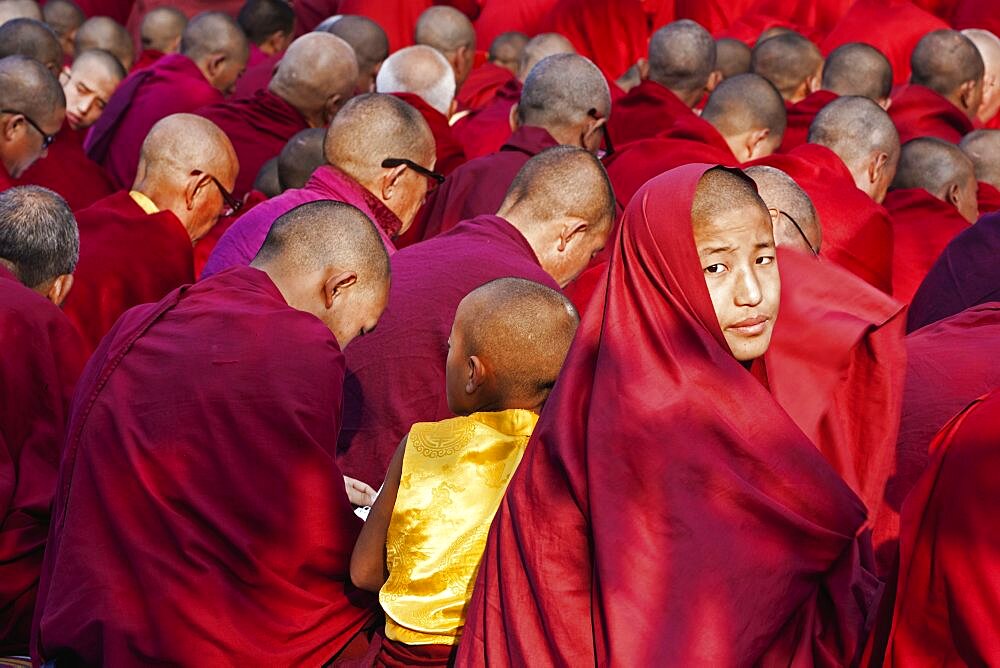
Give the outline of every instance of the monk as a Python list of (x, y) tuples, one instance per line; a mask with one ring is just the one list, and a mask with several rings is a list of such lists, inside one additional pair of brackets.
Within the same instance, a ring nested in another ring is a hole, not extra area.
[(349, 45), (338, 37), (324, 33), (310, 33), (299, 38), (288, 48), (266, 90), (247, 100), (228, 101), (200, 109), (195, 113), (212, 121), (225, 132), (236, 149), (240, 167), (240, 175), (233, 194), (240, 199), (251, 190), (255, 177), (264, 163), (277, 155), (290, 138), (303, 129), (325, 127), (347, 101), (353, 96), (358, 70), (353, 51)]
[(775, 244), (779, 247), (792, 248), (802, 253), (815, 256), (819, 254), (822, 243), (822, 228), (817, 211), (808, 195), (788, 174), (776, 168), (764, 165), (754, 165), (744, 170), (745, 174), (755, 182), (759, 195), (767, 206), (771, 218)]
[(901, 301), (909, 302), (939, 255), (953, 238), (978, 219), (977, 184), (973, 165), (957, 146), (940, 139), (924, 138), (913, 140), (904, 145), (897, 172), (885, 204), (892, 221), (894, 241), (893, 264), (893, 296)]
[(188, 113), (223, 100), (223, 94), (229, 92), (245, 66), (247, 58), (247, 41), (238, 25), (229, 16), (219, 13), (207, 12), (194, 17), (184, 30), (180, 53), (162, 58), (152, 66), (131, 75), (116, 91), (100, 120), (91, 130), (85, 145), (88, 155), (106, 169), (116, 186), (123, 188), (130, 186), (135, 179), (141, 146), (147, 134), (156, 122), (174, 113)]
[(829, 54), (824, 63), (820, 89), (810, 94), (800, 101), (787, 107), (788, 123), (780, 151), (787, 152), (806, 142), (809, 127), (821, 109), (839, 96), (862, 96), (871, 99), (884, 109), (888, 109), (891, 103), (890, 95), (892, 88), (892, 68), (887, 58), (872, 46), (859, 42), (842, 45)]
[(398, 443), (416, 421), (438, 421), (452, 416), (444, 395), (448, 332), (459, 302), (474, 288), (499, 277), (523, 278), (556, 289), (572, 281), (604, 245), (614, 218), (613, 195), (602, 166), (592, 154), (579, 148), (565, 146), (546, 150), (525, 163), (496, 213), (476, 217), (435, 238), (399, 251), (392, 259), (393, 282), (388, 309), (378, 329), (349, 351), (343, 428), (338, 447), (338, 461), (345, 474), (377, 488), (381, 484)]
[(60, 194), (73, 210), (85, 208), (115, 192), (112, 182), (102, 168), (87, 157), (83, 147), (86, 132), (100, 117), (111, 96), (126, 74), (119, 61), (111, 53), (101, 50), (84, 51), (74, 61), (62, 85), (67, 105), (65, 123), (48, 148), (46, 157), (34, 163), (18, 180), (18, 184), (33, 184), (46, 187)]
[(107, 16), (95, 16), (86, 20), (76, 32), (74, 44), (76, 55), (88, 50), (99, 49), (106, 50), (114, 55), (126, 70), (130, 70), (135, 60), (134, 44), (132, 38), (122, 25)]
[(531, 157), (548, 148), (559, 145), (579, 146), (596, 153), (602, 140), (602, 131), (611, 110), (611, 102), (607, 84), (601, 72), (589, 61), (577, 55), (564, 54), (547, 57), (535, 66), (525, 82), (517, 108), (516, 131), (498, 152), (472, 161), (456, 170), (442, 186), (431, 193), (417, 223), (423, 239), (431, 238), (450, 229), (463, 220), (497, 211), (517, 173)]
[(367, 17), (349, 15), (341, 16), (324, 30), (343, 39), (354, 48), (358, 66), (358, 79), (355, 89), (357, 93), (369, 93), (375, 91), (375, 79), (383, 63), (389, 55), (388, 39), (384, 30), (376, 23)]
[(294, 37), (294, 13), (291, 6), (284, 0), (247, 0), (241, 8), (237, 17), (237, 22), (247, 37), (249, 50), (247, 64), (248, 68), (265, 61), (276, 63), (276, 57), (287, 49)]
[(716, 68), (720, 73), (722, 79), (750, 72), (752, 53), (750, 48), (742, 41), (730, 38), (721, 38), (716, 40)]
[(925, 35), (914, 49), (911, 59), (912, 72), (909, 84), (894, 94), (890, 114), (899, 131), (902, 143), (918, 137), (936, 137), (957, 144), (963, 136), (974, 129), (973, 122), (982, 101), (984, 70), (983, 60), (974, 44), (959, 32), (951, 30), (938, 30)]
[(65, 305), (65, 312), (94, 349), (121, 314), (133, 306), (158, 300), (177, 287), (193, 281), (193, 243), (208, 233), (232, 199), (231, 192), (239, 167), (232, 144), (217, 126), (202, 118), (187, 114), (168, 116), (153, 127), (143, 145), (138, 175), (132, 189), (118, 192), (77, 213), (81, 236), (81, 257), (77, 270), (78, 286)]
[(432, 171), (435, 159), (433, 137), (423, 117), (412, 107), (394, 96), (377, 94), (356, 96), (344, 106), (331, 123), (326, 135), (324, 151), (328, 164), (316, 170), (303, 188), (290, 190), (256, 207), (238, 220), (222, 237), (202, 273), (204, 278), (232, 266), (249, 264), (257, 254), (271, 224), (279, 216), (302, 203), (327, 199), (348, 203), (360, 209), (374, 221), (390, 254), (396, 251), (392, 240), (411, 225), (432, 181), (444, 178)]
[(187, 16), (173, 7), (163, 6), (152, 9), (144, 16), (140, 25), (140, 42), (143, 49), (137, 59), (132, 71), (143, 69), (152, 65), (165, 56), (179, 51), (182, 34), (187, 24)]
[(314, 171), (327, 163), (324, 151), (324, 145), (326, 130), (322, 128), (311, 128), (302, 131), (293, 136), (278, 155), (276, 167), (278, 180), (281, 192), (291, 189), (304, 188), (309, 179)]
[(20, 55), (32, 58), (43, 64), (56, 78), (61, 74), (64, 57), (58, 38), (52, 29), (43, 23), (32, 19), (19, 18), (7, 22), (0, 27), (0, 58), (12, 55)]
[(57, 307), (71, 288), (79, 249), (76, 223), (69, 208), (57, 195), (42, 188), (30, 186), (5, 190), (0, 196), (0, 344), (5, 352), (0, 361), (0, 453), (0, 588), (0, 655), (28, 654), (31, 622), (65, 429), (66, 415), (75, 382), (86, 358), (84, 347), (75, 329)]
[(1000, 37), (987, 30), (975, 29), (962, 30), (963, 35), (973, 42), (984, 62), (984, 81), (982, 101), (975, 119), (978, 123), (987, 127), (996, 128), (1000, 121), (997, 117), (1000, 112)]
[(39, 21), (43, 21), (43, 13), (38, 3), (34, 0), (0, 0), (0, 26), (11, 20), (19, 18), (27, 18)]
[(788, 31), (760, 42), (752, 50), (751, 71), (770, 81), (779, 92), (788, 105), (794, 105), (820, 89), (824, 61), (818, 47), (806, 37), (796, 32)]
[(670, 129), (677, 119), (693, 115), (691, 109), (716, 87), (722, 75), (716, 71), (716, 45), (710, 34), (701, 26), (690, 20), (681, 20), (669, 24), (654, 32), (649, 42), (648, 59), (642, 82), (615, 103), (609, 130), (615, 142), (619, 144), (650, 137)]
[(795, 657), (822, 656), (833, 664), (849, 664), (860, 650), (878, 587), (862, 569), (857, 552), (866, 548), (857, 535), (866, 518), (863, 504), (745, 366), (766, 353), (778, 311), (781, 288), (769, 214), (749, 178), (737, 172), (694, 163), (668, 172), (649, 182), (629, 204), (598, 302), (586, 311), (561, 376), (546, 405), (521, 464), (494, 519), (467, 619), (456, 665), (793, 665)]
[(353, 514), (334, 458), (344, 374), (343, 350), (357, 336), (374, 328), (385, 305), (389, 286), (388, 259), (377, 232), (361, 212), (343, 203), (315, 201), (278, 218), (252, 267), (239, 267), (127, 312), (94, 356), (81, 379), (54, 508), (53, 526), (40, 588), (33, 656), (90, 664), (187, 663), (194, 657), (212, 664), (320, 665), (351, 654), (345, 649), (372, 617), (371, 600), (349, 585), (349, 559), (361, 523)]
[(56, 33), (62, 47), (64, 56), (69, 60), (75, 56), (75, 47), (74, 43), (76, 31), (87, 18), (79, 7), (70, 0), (48, 0), (42, 9), (44, 22)]
[(473, 69), (456, 97), (460, 108), (474, 110), (482, 108), (492, 100), (499, 89), (516, 77), (519, 67), (519, 63), (528, 38), (524, 33), (513, 31), (501, 34), (491, 43), (486, 62)]
[(58, 81), (42, 64), (33, 59), (19, 55), (0, 58), (0, 109), (4, 110), (0, 115), (0, 192), (16, 185), (15, 179), (21, 177), (34, 162), (46, 155), (47, 147), (51, 144), (63, 123), (66, 109), (66, 98)]
[(460, 89), (471, 72), (474, 61), (476, 45), (476, 34), (471, 22), (463, 13), (454, 7), (442, 6), (433, 6), (424, 11), (417, 22), (414, 35), (414, 42), (418, 45), (428, 46), (440, 52), (453, 68), (456, 89)]
[(978, 207), (980, 215), (1000, 210), (1000, 130), (985, 129), (974, 131), (965, 136), (960, 144), (961, 151), (969, 158), (973, 165), (978, 185), (977, 195)]
[(376, 82), (376, 88), (379, 92), (393, 94), (417, 109), (427, 122), (434, 137), (436, 148), (436, 171), (447, 176), (466, 161), (463, 148), (453, 135), (449, 123), (449, 118), (455, 108), (455, 79), (452, 67), (440, 53), (431, 47), (417, 45), (398, 50), (386, 60), (379, 72)]

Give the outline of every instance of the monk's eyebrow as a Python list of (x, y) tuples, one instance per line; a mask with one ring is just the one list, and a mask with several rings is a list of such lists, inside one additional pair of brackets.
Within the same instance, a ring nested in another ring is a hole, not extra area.
[(756, 244), (755, 249), (767, 249), (776, 247), (774, 241), (767, 241), (765, 242), (760, 242)]
[(731, 252), (735, 251), (735, 248), (731, 246), (711, 246), (707, 247), (702, 247), (699, 251), (700, 253), (711, 254), (723, 252)]

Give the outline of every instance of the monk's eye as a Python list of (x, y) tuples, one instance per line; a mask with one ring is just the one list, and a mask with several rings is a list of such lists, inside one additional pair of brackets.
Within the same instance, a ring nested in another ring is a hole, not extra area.
[(724, 264), (719, 263), (717, 264), (713, 264), (708, 266), (704, 268), (705, 273), (710, 274), (718, 274), (723, 272), (726, 268)]
[(774, 263), (774, 256), (761, 256), (756, 259), (756, 264), (761, 265), (768, 265)]

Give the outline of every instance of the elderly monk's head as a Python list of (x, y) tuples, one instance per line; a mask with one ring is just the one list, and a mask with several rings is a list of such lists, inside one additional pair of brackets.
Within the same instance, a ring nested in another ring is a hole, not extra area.
[(911, 83), (927, 87), (946, 98), (972, 118), (976, 117), (982, 102), (985, 66), (979, 51), (971, 40), (958, 31), (943, 29), (928, 33), (918, 42), (911, 55)]
[(188, 21), (186, 15), (173, 7), (167, 6), (161, 6), (151, 10), (143, 17), (140, 28), (140, 40), (143, 49), (158, 51), (164, 54), (169, 54), (179, 52), (181, 37)]
[(158, 121), (150, 131), (142, 145), (136, 179), (133, 189), (146, 195), (159, 209), (172, 211), (181, 221), (193, 243), (206, 235), (215, 224), (229, 203), (239, 168), (237, 157), (228, 137), (212, 121), (190, 114), (175, 114)]
[(456, 89), (453, 70), (445, 58), (437, 51), (427, 46), (416, 45), (401, 49), (393, 54), (384, 62), (376, 80), (376, 89), (382, 93), (410, 93), (416, 95), (434, 109), (446, 117), (450, 117), (454, 110)]
[(180, 52), (192, 60), (209, 83), (224, 94), (229, 94), (246, 67), (248, 56), (248, 42), (238, 24), (229, 16), (220, 12), (204, 12), (194, 17), (187, 25), (182, 35)]
[(521, 32), (511, 31), (498, 35), (491, 44), (488, 53), (488, 60), (495, 65), (506, 69), (516, 75), (519, 69), (522, 54), (529, 39), (527, 35)]
[(325, 127), (354, 93), (358, 70), (353, 49), (343, 40), (331, 34), (315, 32), (301, 36), (290, 46), (278, 65), (268, 87), (269, 91), (283, 99), (302, 114), (310, 127)]
[(99, 119), (112, 94), (127, 74), (120, 62), (109, 52), (100, 50), (82, 52), (74, 61), (72, 67), (63, 76), (63, 90), (66, 97), (66, 121), (73, 130), (82, 130), (90, 127)]
[(723, 79), (750, 72), (751, 62), (751, 49), (742, 41), (731, 38), (721, 38), (716, 40), (716, 69)]
[(324, 148), (326, 130), (322, 128), (310, 128), (299, 132), (290, 139), (280, 153), (277, 159), (277, 176), (281, 191), (293, 188), (303, 188), (315, 170), (326, 163)]
[(31, 19), (20, 18), (9, 21), (0, 27), (0, 58), (15, 55), (27, 56), (43, 64), (53, 75), (58, 77), (61, 73), (64, 55), (58, 38), (52, 29), (44, 23)]
[(39, 21), (43, 21), (43, 13), (38, 3), (33, 0), (0, 0), (0, 26), (11, 20), (18, 18), (27, 18)]
[(867, 194), (876, 202), (881, 203), (895, 175), (900, 152), (899, 135), (888, 114), (869, 97), (840, 97), (822, 109), (813, 120), (808, 133), (808, 142), (824, 146), (838, 155), (851, 173), (858, 188)]
[(898, 169), (892, 185), (892, 189), (923, 189), (941, 201), (951, 204), (970, 224), (978, 220), (977, 181), (973, 164), (957, 145), (935, 138), (925, 137), (912, 140), (903, 145)]
[(757, 187), (759, 195), (768, 208), (771, 218), (775, 242), (778, 246), (789, 247), (811, 254), (818, 255), (821, 245), (822, 233), (818, 214), (810, 198), (794, 180), (784, 172), (774, 167), (758, 165), (746, 168), (745, 173), (753, 179)]
[(73, 275), (79, 257), (79, 235), (76, 221), (68, 205), (60, 196), (48, 189), (36, 186), (23, 186), (9, 189), (0, 194), (0, 264), (6, 267), (27, 287), (37, 292), (58, 306), (62, 304), (73, 285)]
[(822, 88), (842, 96), (861, 96), (871, 99), (887, 110), (891, 104), (890, 94), (892, 89), (893, 73), (891, 64), (882, 52), (868, 44), (857, 42), (845, 44), (832, 51), (825, 61), (822, 79)]
[(987, 30), (977, 29), (969, 29), (961, 32), (975, 45), (981, 56), (984, 63), (984, 83), (982, 101), (977, 114), (978, 120), (982, 123), (986, 123), (992, 120), (1000, 110), (1000, 37)]
[(60, 42), (65, 56), (72, 57), (75, 53), (74, 41), (76, 32), (86, 19), (85, 15), (79, 7), (70, 0), (48, 0), (43, 9), (44, 22), (55, 32)]
[(433, 170), (436, 158), (434, 138), (427, 123), (417, 110), (394, 96), (381, 94), (367, 94), (352, 98), (330, 124), (325, 141), (326, 160), (343, 171), (363, 186), (397, 216), (402, 223), (401, 234), (409, 228), (425, 198), (429, 187), (429, 177), (420, 170)]
[(48, 145), (61, 128), (65, 116), (66, 100), (58, 81), (39, 61), (23, 56), (8, 56), (0, 60), (0, 140), (0, 161), (9, 175), (16, 179), (38, 159), (45, 156)]
[(476, 45), (476, 34), (472, 24), (462, 12), (452, 7), (444, 6), (433, 6), (424, 11), (419, 18), (415, 30), (415, 43), (435, 48), (448, 60), (454, 71), (456, 83), (459, 89), (473, 68)]
[(315, 316), (327, 326), (343, 350), (354, 338), (374, 329), (388, 302), (390, 267), (387, 252), (372, 222), (357, 208), (342, 202), (323, 200), (301, 205), (282, 215), (273, 223), (263, 244), (251, 266), (266, 272), (291, 307)]
[(600, 161), (590, 152), (570, 146), (561, 146), (548, 149), (530, 159), (516, 175), (497, 214), (519, 230), (531, 246), (543, 269), (561, 286), (566, 286), (587, 268), (594, 256), (604, 248), (615, 216), (615, 201), (610, 182)]
[(1000, 130), (985, 129), (975, 131), (966, 135), (961, 142), (960, 147), (964, 154), (969, 158), (973, 165), (977, 181), (989, 184), (996, 188), (1000, 189)]
[(775, 242), (771, 219), (767, 207), (758, 195), (753, 181), (742, 173), (720, 167), (709, 170), (702, 177), (697, 187), (691, 212), (694, 240), (713, 306), (726, 342), (737, 360), (747, 362), (762, 356), (767, 350), (778, 313), (780, 297), (780, 282), (775, 255)]
[(97, 16), (86, 20), (77, 31), (75, 39), (75, 53), (79, 54), (89, 50), (100, 49), (112, 53), (121, 63), (126, 70), (131, 68), (135, 59), (134, 44), (131, 36), (123, 26), (107, 16)]
[(559, 291), (525, 279), (509, 277), (494, 280), (473, 290), (459, 303), (451, 331), (446, 366), (446, 393), (449, 409), (459, 416), (484, 411), (497, 411), (520, 408), (540, 412), (561, 370), (579, 323), (579, 316), (571, 302)]
[(722, 76), (716, 69), (716, 43), (708, 32), (696, 22), (684, 18), (669, 24), (656, 31), (650, 39), (647, 65), (642, 76), (667, 88), (691, 108), (715, 88)]
[(524, 83), (534, 66), (549, 56), (561, 54), (575, 54), (576, 50), (568, 39), (557, 33), (542, 33), (529, 40), (522, 52), (517, 73), (518, 80)]
[(285, 0), (246, 0), (237, 17), (237, 21), (249, 40), (258, 47), (263, 54), (272, 55), (280, 53), (286, 49), (292, 41), (294, 33), (294, 14), (291, 4)]
[(756, 74), (741, 74), (723, 80), (711, 94), (702, 113), (702, 118), (712, 124), (723, 137), (736, 158), (742, 163), (773, 154), (781, 144), (787, 121), (784, 103), (779, 93), (769, 81)]
[(800, 101), (820, 88), (824, 61), (817, 46), (801, 34), (789, 31), (767, 39), (757, 44), (752, 51), (751, 71), (764, 77), (772, 83), (786, 101), (793, 103)]
[(526, 80), (518, 104), (511, 109), (512, 126), (529, 126), (544, 128), (559, 144), (582, 147), (595, 153), (601, 146), (603, 129), (611, 112), (610, 92), (605, 77), (591, 61), (574, 54), (560, 54), (545, 58), (534, 67)]
[(358, 79), (356, 85), (356, 92), (363, 93), (375, 91), (375, 79), (383, 63), (389, 54), (388, 39), (384, 30), (374, 21), (366, 17), (354, 15), (334, 16), (332, 22), (322, 30), (342, 38), (354, 49), (358, 67)]

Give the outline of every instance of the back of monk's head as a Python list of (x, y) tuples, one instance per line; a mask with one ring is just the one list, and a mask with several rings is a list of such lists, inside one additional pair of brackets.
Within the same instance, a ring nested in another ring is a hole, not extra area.
[(786, 246), (812, 253), (818, 253), (821, 246), (822, 233), (818, 214), (810, 198), (794, 180), (784, 172), (774, 167), (759, 165), (745, 169), (745, 173), (753, 179), (757, 186), (759, 196), (770, 209), (775, 241), (778, 246)]
[(225, 93), (231, 91), (246, 65), (248, 57), (248, 41), (239, 25), (229, 16), (221, 12), (204, 12), (192, 18), (183, 31), (179, 51), (195, 63), (212, 86)]
[(18, 55), (0, 58), (0, 138), (0, 160), (10, 177), (18, 178), (36, 160), (43, 155), (45, 137), (41, 134), (52, 135), (58, 133), (65, 117), (66, 98), (58, 81), (46, 67), (34, 59)]
[(388, 301), (390, 263), (384, 245), (373, 224), (363, 212), (348, 204), (327, 199), (298, 206), (275, 220), (252, 265), (268, 274), (291, 307), (315, 315), (333, 334), (342, 350), (356, 336), (374, 328)]
[(410, 93), (416, 95), (438, 112), (449, 117), (456, 91), (454, 73), (448, 61), (436, 50), (428, 46), (416, 45), (401, 49), (390, 56), (384, 63), (377, 76), (376, 89), (383, 93)]
[(714, 90), (708, 100), (702, 113), (702, 118), (712, 124), (723, 136), (736, 158), (741, 162), (770, 155), (780, 146), (787, 120), (784, 103), (779, 93), (769, 81), (756, 74), (742, 74), (724, 80)]
[(161, 6), (151, 10), (143, 17), (140, 28), (141, 45), (145, 49), (150, 49), (166, 53), (174, 53), (179, 50), (181, 37), (188, 21), (186, 15), (173, 7), (167, 6)]
[(48, 189), (36, 186), (24, 186), (8, 189), (0, 194), (0, 263), (8, 267), (24, 285), (50, 298), (56, 304), (61, 303), (72, 284), (71, 275), (75, 269), (79, 254), (79, 238), (76, 220), (68, 205), (60, 196)]
[(962, 140), (960, 148), (973, 164), (977, 180), (991, 185), (1000, 189), (1000, 130), (984, 129), (967, 134)]
[(716, 67), (716, 43), (704, 28), (694, 21), (683, 19), (669, 24), (656, 31), (650, 38), (648, 56), (648, 79), (662, 85), (670, 90), (689, 106), (696, 104), (708, 89), (714, 86), (715, 81), (709, 82)]
[(950, 203), (971, 223), (978, 219), (977, 188), (974, 165), (958, 146), (936, 138), (925, 137), (909, 141), (903, 146), (898, 169), (892, 185), (893, 189), (923, 189), (942, 201)]
[(899, 157), (899, 136), (894, 124), (884, 109), (868, 97), (846, 96), (837, 99), (824, 107), (813, 120), (808, 135), (808, 142), (827, 147), (841, 158), (854, 178), (856, 186), (879, 203), (884, 199), (887, 190), (893, 179)]
[(291, 5), (284, 0), (246, 0), (237, 17), (237, 22), (249, 40), (263, 52), (271, 55), (282, 52), (292, 40), (295, 17)]
[(372, 92), (374, 88), (374, 80), (381, 65), (388, 56), (389, 50), (388, 39), (384, 30), (374, 21), (364, 16), (344, 15), (338, 17), (323, 30), (344, 39), (354, 49), (359, 71), (356, 87), (357, 92)]
[(98, 49), (106, 50), (115, 55), (127, 70), (131, 68), (135, 58), (133, 41), (127, 30), (120, 24), (107, 16), (96, 16), (86, 20), (77, 31), (75, 41), (75, 47), (77, 55), (87, 50)]
[(284, 190), (281, 186), (278, 173), (278, 158), (274, 157), (265, 162), (261, 167), (254, 180), (253, 189), (258, 191), (269, 199), (278, 195)]
[(561, 146), (548, 149), (531, 158), (516, 175), (497, 214), (519, 229), (531, 245), (543, 268), (561, 285), (565, 286), (584, 270), (593, 256), (604, 247), (615, 216), (615, 201), (612, 187), (602, 164), (593, 154), (577, 147)]
[(419, 18), (415, 30), (415, 42), (436, 49), (449, 61), (455, 72), (456, 83), (460, 87), (471, 71), (474, 60), (476, 44), (476, 33), (470, 20), (460, 10), (447, 6), (433, 6), (424, 11)]
[(38, 3), (34, 0), (0, 0), (0, 25), (4, 25), (7, 21), (19, 18), (28, 18), (40, 21), (43, 21), (43, 13)]
[(891, 64), (882, 52), (870, 45), (857, 42), (842, 45), (829, 54), (825, 62), (822, 79), (822, 88), (842, 96), (861, 96), (870, 98), (886, 108), (892, 88), (893, 76)]
[(86, 19), (85, 15), (77, 5), (69, 0), (48, 0), (43, 10), (44, 21), (56, 34), (59, 39), (65, 55), (72, 57), (74, 52), (73, 43), (76, 31)]
[(736, 75), (750, 72), (751, 62), (751, 50), (744, 42), (730, 38), (721, 38), (716, 41), (716, 68), (721, 74), (723, 78), (728, 78)]
[(488, 56), (489, 62), (506, 69), (517, 75), (522, 54), (529, 39), (527, 35), (521, 32), (512, 31), (499, 34), (490, 45)]
[(545, 128), (560, 144), (580, 146), (596, 151), (601, 141), (599, 120), (604, 122), (611, 112), (611, 100), (607, 81), (599, 69), (587, 59), (574, 54), (560, 54), (545, 58), (534, 67), (525, 82), (517, 108), (517, 118), (520, 125)]
[(911, 55), (911, 83), (924, 86), (933, 90), (951, 101), (971, 117), (975, 116), (982, 100), (984, 69), (984, 62), (976, 46), (959, 31), (944, 29), (930, 32), (920, 40)]
[(0, 29), (0, 58), (13, 55), (22, 55), (32, 58), (41, 63), (54, 75), (58, 77), (61, 71), (64, 54), (62, 47), (57, 36), (52, 29), (42, 22), (25, 18), (19, 18), (6, 22)]
[(282, 191), (292, 188), (303, 188), (315, 169), (327, 163), (324, 152), (324, 144), (326, 133), (325, 128), (310, 128), (299, 132), (289, 140), (278, 156), (277, 169), (278, 180)]
[(287, 102), (300, 113), (311, 127), (321, 127), (326, 125), (353, 94), (358, 76), (358, 69), (353, 49), (343, 40), (331, 34), (320, 32), (304, 34), (293, 42), (278, 64), (268, 88), (273, 93)]
[(539, 410), (553, 387), (562, 367), (579, 323), (579, 316), (570, 301), (557, 290), (520, 278), (500, 278), (471, 291), (460, 303), (455, 316), (447, 367), (449, 408), (458, 415), (484, 410), (496, 411), (517, 408)]
[(789, 31), (767, 39), (755, 46), (752, 52), (751, 71), (769, 80), (777, 89), (786, 101), (797, 102), (819, 89), (823, 58), (817, 46), (801, 34)]
[(982, 101), (977, 116), (980, 122), (986, 123), (992, 120), (1000, 111), (1000, 37), (987, 30), (979, 29), (966, 29), (961, 33), (973, 42), (984, 62), (984, 85)]
[(533, 68), (540, 62), (550, 56), (560, 54), (575, 54), (576, 50), (568, 39), (557, 33), (542, 33), (529, 40), (522, 51), (517, 73), (518, 79), (523, 83), (527, 78)]

